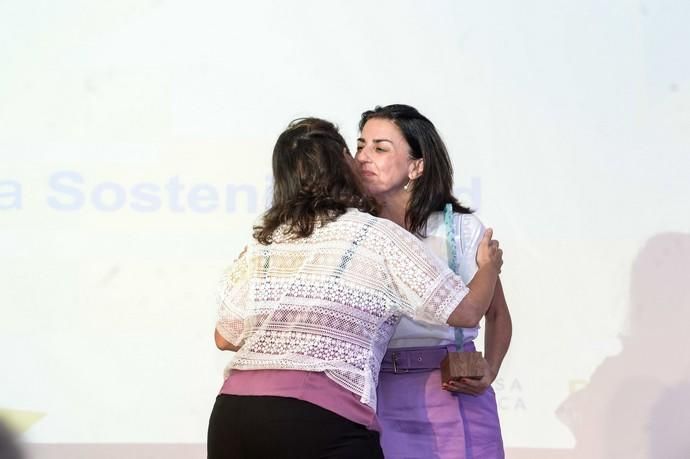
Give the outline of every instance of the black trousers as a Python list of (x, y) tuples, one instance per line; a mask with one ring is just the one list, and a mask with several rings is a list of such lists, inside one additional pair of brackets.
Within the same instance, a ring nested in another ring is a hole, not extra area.
[(208, 435), (208, 459), (384, 459), (379, 442), (379, 434), (323, 408), (304, 401), (285, 397), (263, 396), (241, 396), (220, 394), (217, 398), (210, 417)]

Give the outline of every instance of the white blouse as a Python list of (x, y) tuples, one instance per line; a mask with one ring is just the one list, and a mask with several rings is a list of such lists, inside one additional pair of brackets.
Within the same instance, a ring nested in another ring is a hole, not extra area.
[[(472, 214), (464, 214), (454, 213), (453, 217), (456, 241), (458, 273), (466, 284), (470, 282), (477, 270), (476, 257), (477, 249), (485, 230), (484, 226), (478, 218)], [(426, 323), (418, 322), (402, 317), (389, 344), (389, 348), (441, 346), (455, 343), (454, 329), (444, 325), (433, 325)], [(447, 245), (447, 234), (443, 212), (434, 212), (427, 221), (427, 237), (421, 240), (427, 247), (447, 265), (449, 260)], [(473, 341), (478, 335), (479, 326), (475, 328), (463, 328), (463, 342)]]
[(394, 223), (351, 209), (335, 221), (318, 228), (307, 238), (293, 239), (278, 230), (272, 244), (264, 246), (253, 240), (229, 269), (224, 277), (219, 298), (218, 332), (230, 343), (242, 346), (229, 365), (229, 369), (286, 369), (323, 372), (334, 381), (359, 396), (362, 402), (375, 409), (377, 380), (381, 361), (399, 318), (403, 315), (426, 323), (445, 324), (450, 314), (469, 291), (460, 277), (456, 275), (440, 260), (429, 252), (419, 240)]

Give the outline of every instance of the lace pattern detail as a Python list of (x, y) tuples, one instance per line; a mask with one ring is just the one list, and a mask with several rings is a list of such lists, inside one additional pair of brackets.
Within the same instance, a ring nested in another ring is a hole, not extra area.
[(468, 291), (462, 280), (426, 250), (418, 240), (394, 223), (351, 210), (337, 220), (316, 229), (309, 238), (293, 239), (277, 234), (273, 244), (265, 246), (252, 242), (226, 272), (220, 291), (218, 329), (222, 336), (233, 344), (242, 346), (229, 365), (229, 369), (291, 369), (323, 372), (331, 379), (359, 396), (362, 402), (376, 409), (375, 391), (380, 364), (388, 342), (401, 315), (435, 324), (444, 324), (450, 314)]

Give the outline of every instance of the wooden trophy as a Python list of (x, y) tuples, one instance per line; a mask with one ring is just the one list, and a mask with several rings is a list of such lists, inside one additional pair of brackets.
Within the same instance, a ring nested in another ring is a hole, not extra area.
[(442, 382), (447, 383), (451, 381), (457, 381), (462, 378), (479, 379), (483, 377), (482, 352), (449, 352), (447, 356), (442, 360), (441, 365)]

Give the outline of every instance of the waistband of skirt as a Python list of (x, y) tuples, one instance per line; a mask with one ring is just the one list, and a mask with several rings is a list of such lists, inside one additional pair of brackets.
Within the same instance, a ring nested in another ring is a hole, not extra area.
[[(409, 348), (400, 348), (388, 349), (382, 361), (380, 371), (388, 373), (405, 373), (431, 371), (439, 368), (443, 359), (447, 356), (448, 352), (455, 352), (457, 349), (455, 345), (446, 345), (444, 346), (421, 347)], [(474, 351), (475, 349), (473, 342), (464, 343), (463, 351)]]

